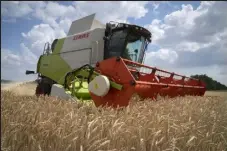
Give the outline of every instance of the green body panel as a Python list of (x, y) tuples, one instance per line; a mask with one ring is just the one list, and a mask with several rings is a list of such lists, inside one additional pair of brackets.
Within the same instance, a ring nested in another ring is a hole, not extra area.
[[(53, 80), (59, 84), (64, 85), (65, 81), (65, 77), (67, 73), (72, 71), (71, 67), (61, 58), (60, 54), (62, 47), (64, 43), (64, 37), (63, 39), (59, 39), (56, 44), (54, 50), (52, 54), (45, 54), (41, 56), (40, 57), (37, 66), (37, 73), (40, 73), (45, 76)], [(73, 71), (74, 74), (66, 78), (70, 78), (69, 82), (69, 84), (67, 79), (67, 83), (68, 87), (65, 91), (71, 95), (72, 97), (76, 97), (79, 99), (86, 100), (90, 100), (91, 98), (88, 88), (88, 84), (86, 79), (83, 78), (88, 78), (90, 73), (90, 68), (88, 69), (83, 69), (83, 68), (78, 71)], [(120, 90), (122, 89), (122, 85), (116, 83), (112, 81), (110, 81), (110, 83), (111, 87)], [(90, 78), (91, 80), (95, 78), (95, 77), (99, 75), (100, 74), (94, 71), (91, 76)], [(77, 77), (82, 75), (83, 79), (78, 79)]]
[(37, 71), (43, 75), (50, 78), (51, 79), (62, 85), (64, 84), (64, 77), (66, 73), (72, 70), (68, 64), (60, 57), (61, 56), (56, 54), (53, 54), (49, 55), (44, 55), (40, 57), (40, 61), (39, 70)]
[(77, 81), (75, 82), (74, 83), (74, 87), (71, 86), (70, 91), (72, 92), (71, 94), (72, 96), (76, 96), (78, 99), (82, 98), (83, 100), (87, 100), (91, 99), (91, 97), (89, 93), (88, 86), (88, 85), (87, 81)]
[[(88, 84), (87, 79), (88, 78), (90, 73), (90, 69), (83, 69), (83, 68), (78, 71), (74, 71), (66, 77), (67, 81), (64, 81), (67, 83), (68, 87), (66, 90), (66, 91), (70, 92), (70, 95), (75, 96), (80, 99), (86, 100), (90, 100), (91, 98), (88, 88)], [(112, 81), (110, 81), (110, 86), (118, 90), (122, 90), (122, 85), (116, 83)], [(91, 74), (90, 80), (93, 80), (96, 76), (101, 75), (93, 70), (92, 76)], [(76, 77), (80, 77), (79, 76), (84, 78), (78, 78)]]
[[(37, 73), (40, 73), (45, 76), (55, 81), (59, 84), (63, 85), (64, 83), (66, 73), (70, 72), (72, 70), (68, 64), (61, 58), (60, 54), (62, 47), (64, 43), (65, 38), (61, 38), (63, 39), (59, 39), (56, 44), (52, 54), (46, 55), (48, 54), (41, 55), (38, 61), (37, 66)], [(81, 88), (80, 81), (78, 81), (74, 83), (74, 90), (70, 89), (72, 90), (65, 91), (73, 96), (75, 96), (80, 99), (81, 97), (83, 100), (87, 100), (91, 98), (88, 89), (88, 85), (87, 81), (83, 82)]]
[[(116, 83), (112, 81), (110, 81), (110, 86), (118, 90), (122, 90), (122, 85)], [(89, 76), (89, 72), (91, 71), (87, 70), (81, 70), (76, 74), (79, 75), (80, 75), (84, 77), (88, 77)], [(91, 79), (94, 79), (96, 76), (101, 75), (99, 73), (95, 72), (94, 71), (91, 77)]]
[(59, 54), (63, 46), (65, 38), (61, 38), (63, 39), (58, 39), (58, 40), (53, 51), (53, 54)]
[(52, 54), (45, 54), (41, 56), (40, 57), (38, 62), (37, 71), (39, 73), (40, 73), (45, 76), (53, 80), (62, 85), (64, 84), (64, 77), (66, 73), (72, 70), (68, 64), (61, 58), (60, 53), (61, 50), (63, 46), (65, 38), (61, 38), (63, 39), (59, 39), (56, 44)]

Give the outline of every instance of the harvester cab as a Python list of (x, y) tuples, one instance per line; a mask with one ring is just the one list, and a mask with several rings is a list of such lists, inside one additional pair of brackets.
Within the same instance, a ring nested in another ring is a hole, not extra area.
[[(46, 43), (44, 47), (44, 51), (38, 60), (36, 73), (38, 73), (39, 80), (36, 91), (36, 95), (44, 94), (66, 98), (74, 97), (75, 98), (80, 98), (84, 100), (92, 100), (96, 106), (101, 106), (105, 105), (109, 106), (118, 107), (127, 106), (133, 94), (136, 93), (142, 97), (155, 99), (157, 95), (175, 97), (175, 96), (194, 95), (204, 95), (205, 91), (205, 84), (201, 81), (163, 70), (148, 66), (143, 64), (145, 53), (148, 45), (151, 41), (152, 35), (148, 30), (142, 27), (135, 25), (123, 23), (115, 23), (111, 22), (104, 25), (94, 19), (95, 15), (94, 14), (73, 22), (66, 37), (59, 39), (55, 39), (52, 44)], [(25, 73), (32, 74), (31, 70)]]
[(151, 42), (151, 33), (146, 29), (145, 28), (134, 25), (127, 24), (123, 23), (119, 23), (115, 24), (107, 23), (106, 26), (106, 31), (104, 39), (105, 40), (104, 59), (107, 59), (113, 57), (120, 57), (131, 60), (135, 62), (142, 63), (144, 58), (144, 54), (147, 48), (149, 42)]

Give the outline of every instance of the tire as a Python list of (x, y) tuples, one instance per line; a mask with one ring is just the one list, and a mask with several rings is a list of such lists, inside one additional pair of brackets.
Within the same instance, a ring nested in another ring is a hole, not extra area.
[(38, 84), (35, 91), (36, 96), (38, 97), (43, 94), (43, 92), (41, 88), (40, 84)]
[(49, 97), (51, 90), (51, 85), (46, 83), (44, 84), (43, 85), (44, 91), (44, 95), (48, 95)]
[(44, 96), (48, 95), (49, 97), (51, 90), (51, 85), (46, 83), (39, 83), (36, 88), (36, 96), (44, 95)]

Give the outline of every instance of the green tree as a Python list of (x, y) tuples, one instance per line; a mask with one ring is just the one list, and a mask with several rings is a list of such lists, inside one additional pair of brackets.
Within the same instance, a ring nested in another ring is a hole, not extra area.
[(219, 82), (218, 82), (205, 74), (201, 75), (194, 75), (190, 76), (193, 78), (199, 79), (204, 82), (205, 82), (207, 90), (227, 90), (227, 86), (224, 85)]

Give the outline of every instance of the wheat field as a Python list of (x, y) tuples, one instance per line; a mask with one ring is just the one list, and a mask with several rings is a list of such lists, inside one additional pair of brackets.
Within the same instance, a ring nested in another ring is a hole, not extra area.
[(96, 108), (93, 104), (89, 105), (71, 101), (58, 100), (53, 98), (40, 98), (38, 99), (34, 96), (20, 96), (8, 91), (1, 91), (1, 151), (96, 151), (189, 151), (227, 151), (227, 102), (224, 98), (212, 96), (200, 97), (196, 97), (188, 96), (184, 98), (180, 97), (172, 99), (166, 98), (158, 98), (157, 102), (148, 100), (140, 101), (138, 97), (133, 97), (131, 103), (127, 108), (117, 111), (110, 108)]

